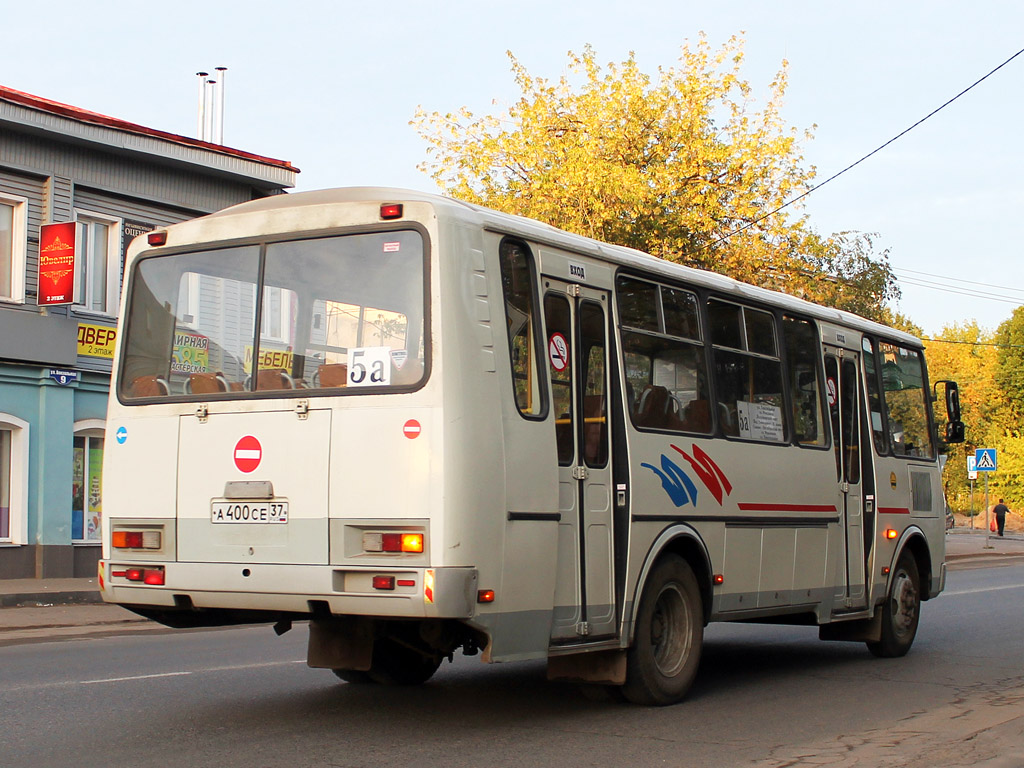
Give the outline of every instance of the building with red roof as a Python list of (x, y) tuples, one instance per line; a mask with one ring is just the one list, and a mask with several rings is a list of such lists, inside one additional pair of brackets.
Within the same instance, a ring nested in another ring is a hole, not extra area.
[(130, 239), (148, 231), (254, 199), (282, 193), (294, 186), (297, 170), (289, 162), (148, 127), (0, 86), (0, 578), (94, 576), (100, 552), (99, 528), (102, 517), (102, 463), (106, 409), (124, 258)]

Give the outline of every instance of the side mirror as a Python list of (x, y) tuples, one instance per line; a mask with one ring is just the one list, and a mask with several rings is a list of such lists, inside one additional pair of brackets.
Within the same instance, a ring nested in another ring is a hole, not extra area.
[(961, 411), (958, 388), (957, 382), (949, 381), (945, 381), (946, 386), (945, 391), (945, 396), (948, 420), (957, 422), (961, 421)]
[(961, 419), (961, 411), (958, 386), (955, 381), (947, 380), (940, 380), (935, 383), (936, 389), (939, 384), (945, 385), (945, 400), (947, 416), (947, 423), (945, 431), (945, 442), (950, 444), (965, 442), (965, 427)]

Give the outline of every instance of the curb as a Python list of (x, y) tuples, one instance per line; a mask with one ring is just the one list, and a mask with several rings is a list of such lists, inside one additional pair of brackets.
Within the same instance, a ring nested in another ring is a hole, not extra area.
[(46, 607), (58, 605), (79, 605), (98, 604), (103, 602), (99, 591), (67, 591), (65, 592), (46, 592), (0, 595), (0, 608), (35, 607)]

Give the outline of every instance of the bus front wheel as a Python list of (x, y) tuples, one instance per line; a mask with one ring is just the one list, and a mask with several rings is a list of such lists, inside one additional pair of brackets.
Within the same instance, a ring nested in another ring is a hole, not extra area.
[(889, 591), (882, 607), (881, 628), (881, 639), (877, 642), (868, 642), (867, 647), (875, 657), (889, 658), (902, 657), (908, 652), (915, 638), (920, 616), (921, 599), (920, 594), (919, 576), (914, 555), (907, 550), (901, 554), (891, 580)]
[(678, 555), (668, 555), (660, 560), (650, 573), (639, 604), (633, 643), (627, 654), (627, 674), (622, 693), (630, 702), (649, 705), (668, 705), (679, 701), (684, 697), (694, 680), (700, 659), (703, 639), (703, 615), (701, 598), (697, 580), (689, 564)]

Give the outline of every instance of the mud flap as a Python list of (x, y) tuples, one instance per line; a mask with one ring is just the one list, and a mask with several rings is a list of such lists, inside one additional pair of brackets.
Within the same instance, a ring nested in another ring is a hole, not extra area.
[(882, 611), (880, 608), (872, 619), (863, 619), (832, 623), (819, 626), (819, 639), (829, 641), (876, 642), (880, 642), (882, 629)]
[(370, 670), (374, 641), (374, 624), (371, 619), (353, 616), (311, 621), (307, 657), (307, 666), (314, 668), (341, 669), (363, 671)]
[(559, 680), (582, 683), (593, 683), (613, 685), (624, 685), (626, 678), (626, 650), (613, 650), (611, 651), (599, 651), (551, 657), (548, 659), (547, 676), (549, 680)]

